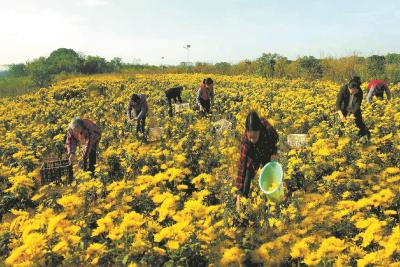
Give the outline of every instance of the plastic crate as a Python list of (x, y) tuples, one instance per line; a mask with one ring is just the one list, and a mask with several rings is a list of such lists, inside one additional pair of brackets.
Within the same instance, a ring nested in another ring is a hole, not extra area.
[(73, 168), (68, 159), (47, 159), (49, 160), (45, 160), (41, 167), (41, 171), (40, 169), (42, 180), (41, 178), (41, 183), (42, 185), (47, 184), (53, 182), (57, 183), (61, 183), (62, 179), (62, 177), (66, 176), (66, 182), (69, 183), (73, 180)]
[(307, 134), (289, 134), (287, 137), (287, 142), (290, 147), (298, 148), (303, 147), (307, 145)]
[(190, 109), (190, 107), (189, 103), (181, 103), (179, 104), (174, 104), (175, 108), (175, 112), (177, 113), (185, 111)]
[(232, 123), (229, 121), (225, 119), (221, 119), (213, 123), (214, 126), (216, 130), (216, 133), (220, 135), (224, 133), (226, 131), (230, 131), (232, 128)]
[(160, 127), (151, 127), (153, 128), (149, 128), (149, 132), (147, 140), (150, 142), (153, 142), (161, 140), (163, 132), (163, 129)]

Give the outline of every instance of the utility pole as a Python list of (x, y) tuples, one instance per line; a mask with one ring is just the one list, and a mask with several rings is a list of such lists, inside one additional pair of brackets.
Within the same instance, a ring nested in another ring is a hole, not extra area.
[(187, 61), (186, 59), (187, 72), (188, 72), (190, 60), (189, 62), (189, 54), (191, 45), (189, 44), (185, 45), (187, 46), (183, 46), (184, 50), (185, 48), (187, 52)]
[(189, 55), (191, 46), (192, 45), (188, 44), (187, 45), (183, 47), (183, 48), (187, 50), (187, 62), (185, 63), (189, 64), (190, 63), (189, 59)]
[(163, 55), (161, 58), (161, 61), (160, 66), (163, 71), (164, 67), (164, 63), (163, 65), (164, 62), (164, 58), (165, 59)]

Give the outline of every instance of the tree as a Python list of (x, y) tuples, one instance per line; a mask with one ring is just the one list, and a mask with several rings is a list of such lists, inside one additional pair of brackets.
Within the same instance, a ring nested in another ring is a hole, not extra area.
[(323, 78), (329, 80), (341, 82), (346, 82), (350, 79), (355, 76), (361, 76), (363, 79), (362, 72), (356, 67), (363, 64), (359, 64), (356, 62), (360, 62), (360, 59), (355, 56), (350, 56), (348, 57), (344, 57), (339, 59), (331, 57), (328, 57), (320, 60), (323, 70)]
[(214, 65), (214, 66), (217, 73), (228, 74), (231, 68), (231, 64), (230, 64), (226, 62), (219, 62)]
[(53, 74), (57, 74), (62, 72), (71, 73), (78, 73), (80, 70), (83, 60), (81, 56), (78, 53), (71, 49), (63, 48), (59, 48), (51, 53), (49, 57), (47, 59), (47, 63), (51, 73)]
[[(213, 69), (213, 65), (209, 63), (205, 62), (200, 62), (198, 61), (194, 63), (194, 67), (190, 69), (191, 71), (198, 72), (208, 73)], [(188, 71), (188, 68), (184, 65), (182, 66), (181, 64), (182, 68), (181, 66), (182, 71)]]
[(7, 75), (14, 77), (18, 77), (27, 76), (28, 74), (28, 72), (25, 64), (21, 63), (19, 64), (13, 64), (9, 65), (9, 68), (7, 72)]
[(368, 75), (370, 79), (383, 78), (383, 77), (385, 74), (385, 56), (373, 55), (367, 58), (367, 63), (366, 68), (367, 66)]
[(280, 78), (287, 77), (289, 76), (288, 73), (287, 68), (290, 63), (290, 61), (285, 57), (280, 57), (276, 62), (276, 63), (274, 67), (274, 76)]
[(400, 54), (392, 53), (390, 53), (385, 56), (385, 60), (387, 64), (400, 64)]
[(394, 83), (399, 83), (400, 81), (400, 69), (398, 66), (398, 64), (389, 64), (385, 69), (386, 76), (387, 80), (388, 80)]
[(43, 87), (50, 85), (52, 81), (52, 76), (49, 69), (46, 58), (42, 57), (39, 58), (27, 63), (27, 69), (30, 76), (31, 74), (32, 80), (36, 86)]
[(303, 56), (305, 57), (301, 57), (296, 60), (298, 74), (306, 79), (312, 80), (314, 79), (318, 79), (322, 77), (323, 71), (322, 66), (319, 60), (312, 56)]
[(112, 71), (119, 71), (121, 69), (122, 65), (122, 59), (118, 57), (114, 57), (109, 63), (110, 67)]
[(103, 73), (108, 71), (108, 67), (107, 63), (105, 59), (98, 56), (87, 56), (85, 60), (84, 61), (81, 71), (82, 73), (87, 74)]
[(254, 69), (255, 69), (255, 62), (247, 59), (241, 61), (237, 64), (231, 66), (231, 70), (233, 74), (253, 74), (255, 73)]
[(256, 70), (257, 74), (261, 75), (262, 77), (269, 78), (274, 76), (275, 69), (275, 65), (277, 61), (280, 57), (278, 54), (274, 54), (268, 53), (269, 54), (263, 53), (262, 56), (256, 59)]

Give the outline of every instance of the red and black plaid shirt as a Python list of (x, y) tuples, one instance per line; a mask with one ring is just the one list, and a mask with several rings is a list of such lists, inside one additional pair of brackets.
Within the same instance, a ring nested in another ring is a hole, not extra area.
[[(84, 146), (83, 159), (85, 160), (87, 159), (90, 152), (94, 147), (98, 145), (99, 142), (101, 137), (101, 133), (99, 128), (96, 124), (91, 121), (87, 119), (82, 119), (87, 130), (87, 134)], [(75, 154), (77, 146), (79, 142), (77, 137), (74, 134), (74, 132), (70, 126), (68, 128), (66, 143), (66, 147), (69, 155), (70, 154)]]
[(269, 162), (272, 155), (276, 154), (278, 149), (277, 144), (279, 140), (278, 134), (274, 128), (264, 119), (261, 119), (261, 121), (263, 128), (260, 133), (260, 136), (258, 141), (255, 145), (249, 140), (246, 134), (244, 134), (241, 147), (241, 154), (238, 166), (238, 173), (237, 177), (235, 181), (235, 186), (239, 189), (237, 190), (242, 190), (246, 174), (246, 171), (250, 171), (250, 173), (253, 177), (262, 163), (264, 165)]

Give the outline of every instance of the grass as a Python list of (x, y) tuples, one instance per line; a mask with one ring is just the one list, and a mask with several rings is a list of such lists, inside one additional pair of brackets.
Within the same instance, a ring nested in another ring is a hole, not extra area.
[(27, 76), (28, 77), (0, 77), (0, 97), (10, 97), (19, 95), (27, 93), (32, 91), (35, 87), (31, 79)]

